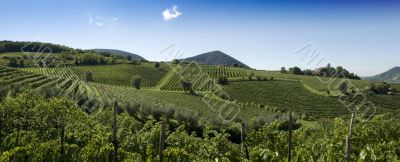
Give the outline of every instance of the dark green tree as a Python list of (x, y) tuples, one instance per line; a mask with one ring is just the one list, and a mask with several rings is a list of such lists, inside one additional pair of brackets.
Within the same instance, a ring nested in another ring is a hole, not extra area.
[(297, 75), (303, 75), (303, 74), (302, 70), (298, 67), (294, 66), (296, 67), (289, 68), (289, 73)]
[(157, 70), (160, 66), (160, 63), (156, 62), (154, 65), (154, 66)]
[(140, 89), (141, 87), (142, 77), (138, 75), (134, 75), (132, 78), (132, 86), (136, 88), (136, 89)]
[(11, 67), (18, 67), (19, 66), (17, 62), (17, 59), (13, 57), (9, 59), (8, 66)]
[(282, 67), (280, 71), (280, 72), (285, 74), (286, 72), (287, 74), (287, 71), (285, 67)]
[(228, 84), (229, 82), (227, 76), (223, 75), (224, 76), (219, 76), (217, 81), (218, 81), (219, 84), (224, 85)]
[(130, 61), (132, 60), (132, 56), (130, 54), (128, 57), (127, 55), (127, 60)]
[(181, 83), (182, 87), (184, 91), (184, 92), (188, 93), (192, 95), (195, 95), (195, 92), (193, 88), (193, 83), (191, 81), (187, 80), (182, 80)]
[(93, 80), (92, 72), (90, 71), (86, 71), (85, 74), (85, 80), (88, 82), (92, 82)]

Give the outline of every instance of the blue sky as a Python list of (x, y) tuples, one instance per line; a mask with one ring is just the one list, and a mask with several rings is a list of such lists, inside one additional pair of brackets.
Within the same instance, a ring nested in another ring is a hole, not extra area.
[[(387, 0), (278, 0), (265, 1), (245, 0), (177, 0), (173, 1), (163, 0), (107, 0), (35, 0), (0, 0), (0, 40), (18, 40), (41, 41), (55, 43), (83, 49), (100, 48), (120, 49), (139, 54), (150, 60), (162, 60), (166, 57), (158, 52), (173, 44), (184, 53), (183, 58), (214, 50), (220, 50), (257, 69), (276, 70), (283, 66), (299, 66), (303, 68), (312, 68), (295, 51), (311, 43), (314, 49), (323, 55), (324, 63), (330, 63), (334, 65), (341, 65), (362, 76), (373, 75), (400, 65), (400, 2)], [(163, 16), (162, 12), (167, 12), (167, 19)]]

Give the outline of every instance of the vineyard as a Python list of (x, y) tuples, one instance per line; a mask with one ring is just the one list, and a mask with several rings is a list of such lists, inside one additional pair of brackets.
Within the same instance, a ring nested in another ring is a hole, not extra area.
[(2, 84), (13, 86), (14, 85), (22, 85), (34, 88), (38, 88), (45, 87), (50, 85), (54, 85), (60, 81), (66, 79), (59, 79), (55, 77), (47, 77), (43, 75), (27, 72), (17, 70), (3, 67), (0, 67), (0, 77)]
[[(254, 71), (256, 75), (265, 75), (280, 79), (297, 80), (301, 80), (305, 85), (305, 86), (310, 88), (311, 90), (325, 93), (328, 91), (338, 91), (338, 88), (341, 83), (344, 82), (344, 79), (338, 78), (321, 77), (313, 76), (300, 75), (286, 74), (281, 73), (277, 71), (269, 71), (258, 70)], [(369, 81), (361, 80), (349, 80), (350, 84), (360, 89), (364, 89), (371, 84)]]
[[(313, 117), (317, 118), (326, 117), (331, 118), (345, 115), (351, 113), (339, 100), (338, 98), (332, 97), (327, 97), (311, 93), (303, 87), (302, 83), (295, 81), (250, 81), (246, 82), (232, 82), (223, 88), (230, 96), (231, 100), (237, 100), (241, 102), (249, 102), (277, 108), (279, 110), (289, 110), (294, 111), (300, 114), (304, 114), (308, 117)], [(399, 111), (400, 110), (393, 105), (398, 105), (399, 103), (388, 102), (388, 100), (398, 98), (398, 96), (389, 97), (385, 96), (369, 96), (379, 107), (377, 110), (378, 113), (391, 112)], [(387, 98), (387, 100), (382, 100), (382, 98)]]
[(229, 78), (239, 78), (246, 77), (248, 74), (245, 69), (229, 67), (221, 66), (214, 66), (194, 64), (180, 64), (182, 65), (175, 66), (173, 70), (174, 70), (174, 74), (169, 79), (161, 88), (161, 90), (174, 91), (182, 91), (181, 81), (184, 79), (193, 82), (193, 88), (197, 91), (205, 91), (209, 90), (209, 87), (216, 83), (214, 80), (221, 76), (225, 76)]
[[(11, 150), (0, 148), (0, 160), (13, 159), (21, 160), (25, 157), (55, 161), (60, 151), (58, 135), (63, 133), (58, 125), (52, 126), (57, 133), (53, 136), (45, 136), (38, 128), (49, 123), (57, 123), (61, 120), (65, 120), (67, 134), (65, 150), (67, 154), (61, 158), (79, 161), (100, 160), (109, 158), (112, 151), (111, 132), (112, 114), (109, 108), (109, 101), (117, 101), (119, 137), (120, 145), (118, 156), (120, 160), (137, 161), (158, 161), (158, 144), (163, 125), (156, 121), (163, 115), (168, 116), (164, 155), (165, 161), (206, 161), (210, 159), (225, 159), (225, 161), (285, 161), (287, 152), (287, 135), (285, 115), (288, 111), (294, 111), (298, 120), (293, 135), (294, 142), (293, 157), (299, 161), (317, 160), (326, 161), (339, 161), (343, 158), (344, 140), (347, 134), (347, 122), (340, 118), (330, 121), (333, 117), (349, 118), (350, 112), (339, 102), (337, 97), (329, 97), (310, 92), (304, 85), (305, 80), (282, 80), (250, 81), (246, 79), (237, 79), (242, 81), (232, 81), (221, 87), (229, 95), (224, 97), (213, 93), (200, 92), (194, 96), (181, 92), (162, 91), (156, 88), (138, 90), (132, 87), (121, 86), (113, 82), (104, 85), (99, 78), (107, 75), (105, 71), (126, 68), (120, 66), (133, 66), (144, 72), (143, 65), (114, 65), (112, 66), (93, 66), (61, 68), (31, 68), (19, 69), (0, 67), (0, 85), (12, 87), (11, 96), (0, 104), (0, 113), (15, 111), (15, 116), (7, 117), (2, 123), (1, 136), (18, 140), (14, 135), (18, 134), (11, 121), (21, 118), (18, 114), (27, 114), (22, 117), (23, 121), (38, 121), (30, 123), (28, 131), (23, 131), (22, 138), (33, 138), (44, 143), (20, 141), (16, 144), (10, 142)], [(384, 161), (388, 159), (398, 159), (398, 152), (393, 152), (400, 144), (397, 137), (399, 125), (389, 125), (393, 121), (386, 115), (378, 115), (369, 122), (356, 121), (354, 145), (351, 155), (353, 160)], [(165, 75), (159, 77), (151, 84), (163, 87), (171, 83), (171, 78), (181, 76), (188, 78), (199, 78), (203, 81), (208, 79), (194, 76), (203, 73), (191, 65), (187, 66), (176, 65), (177, 71), (161, 72)], [(390, 112), (394, 115), (399, 114), (399, 95), (369, 95), (367, 99), (376, 105), (378, 114)], [(221, 112), (208, 104), (222, 106), (225, 100), (223, 98), (230, 100), (239, 107), (239, 113), (234, 121), (228, 125), (220, 123)], [(245, 70), (225, 67), (210, 67), (202, 65), (205, 73), (214, 79), (221, 75), (225, 75), (231, 78), (242, 78), (249, 75)], [(240, 134), (240, 122), (247, 121), (248, 132), (246, 144), (248, 154), (242, 154)], [(30, 93), (29, 89), (37, 90), (47, 96), (58, 96), (53, 92), (63, 92), (61, 96), (67, 96), (70, 100), (54, 98), (44, 99)], [(89, 70), (93, 72), (94, 82), (84, 82), (84, 72)], [(35, 106), (27, 113), (19, 105), (28, 101)], [(117, 77), (123, 73), (138, 74), (137, 70), (131, 73), (127, 70), (110, 75)], [(389, 156), (373, 157), (375, 151)], [(200, 148), (203, 149), (199, 155), (190, 153)], [(308, 120), (324, 121), (318, 124), (313, 124)], [(149, 63), (147, 71), (153, 68)], [(90, 114), (84, 114), (78, 107)], [(382, 125), (378, 130), (375, 125)], [(178, 90), (181, 85), (175, 84)], [(57, 150), (52, 153), (47, 150)], [(190, 70), (183, 70), (186, 66)], [(145, 146), (145, 149), (137, 146)], [(219, 146), (225, 146), (222, 150)], [(68, 103), (73, 101), (77, 104)], [(314, 150), (321, 147), (319, 151)]]
[[(152, 91), (154, 90), (137, 90), (133, 88), (110, 86), (112, 85), (95, 84), (91, 85), (98, 91), (101, 96), (108, 98), (113, 98), (119, 101), (128, 103), (132, 101), (142, 103), (146, 103), (157, 106), (163, 108), (169, 108), (173, 107), (176, 111), (180, 111), (186, 113), (193, 114), (197, 114), (203, 118), (201, 119), (210, 119), (219, 117), (216, 110), (206, 104), (210, 102), (214, 104), (220, 105), (225, 102), (216, 98), (212, 96), (203, 98), (205, 96), (198, 96), (188, 95), (184, 93), (180, 92)], [(261, 107), (257, 105), (245, 104), (238, 104), (240, 107), (240, 113), (238, 117), (241, 118), (249, 119), (252, 117), (259, 115), (267, 115), (273, 113), (278, 110)], [(208, 102), (202, 101), (204, 100)]]
[(93, 82), (104, 84), (122, 86), (132, 86), (131, 82), (132, 76), (137, 75), (141, 76), (143, 80), (142, 87), (152, 87), (156, 85), (160, 81), (167, 71), (167, 66), (163, 64), (161, 68), (155, 69), (152, 64), (139, 65), (121, 64), (119, 65), (110, 65), (88, 66), (62, 67), (52, 68), (24, 68), (25, 71), (43, 74), (50, 76), (56, 76), (64, 78), (74, 79), (79, 80), (85, 80), (85, 72), (90, 71), (93, 77)]

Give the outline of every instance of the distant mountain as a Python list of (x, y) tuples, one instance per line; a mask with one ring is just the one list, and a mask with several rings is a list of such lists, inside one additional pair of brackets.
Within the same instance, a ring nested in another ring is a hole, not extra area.
[(199, 63), (211, 65), (222, 65), (229, 66), (238, 65), (242, 67), (248, 68), (250, 67), (246, 65), (234, 58), (220, 51), (211, 51), (213, 52), (209, 52), (197, 55), (198, 56), (190, 57), (183, 60), (188, 61), (195, 61)]
[(391, 83), (400, 83), (400, 67), (395, 67), (381, 74), (376, 75), (371, 77), (366, 77), (362, 79), (373, 81), (383, 81)]
[(135, 60), (146, 60), (146, 59), (140, 56), (139, 55), (124, 51), (112, 49), (91, 49), (94, 51), (98, 52), (102, 52), (109, 53), (122, 56), (126, 57), (128, 56), (132, 56), (132, 59)]

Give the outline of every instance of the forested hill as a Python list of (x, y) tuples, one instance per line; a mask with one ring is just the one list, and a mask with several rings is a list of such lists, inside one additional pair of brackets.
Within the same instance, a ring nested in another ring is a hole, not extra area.
[(69, 51), (76, 51), (76, 49), (61, 45), (49, 43), (36, 42), (22, 41), (11, 41), (3, 40), (5, 41), (0, 41), (0, 53), (13, 52), (31, 52), (50, 53), (59, 53)]
[(92, 49), (93, 51), (101, 53), (108, 53), (116, 55), (119, 55), (125, 57), (131, 56), (132, 58), (132, 60), (147, 60), (141, 56), (139, 56), (139, 55), (124, 51), (120, 50), (110, 49)]
[(249, 66), (248, 66), (236, 59), (220, 51), (214, 51), (205, 53), (192, 57), (190, 57), (183, 60), (188, 61), (195, 61), (203, 64), (212, 65), (220, 65), (235, 66), (249, 68)]
[(370, 77), (363, 78), (366, 80), (375, 81), (383, 81), (391, 83), (400, 83), (400, 67), (395, 67), (383, 73)]

